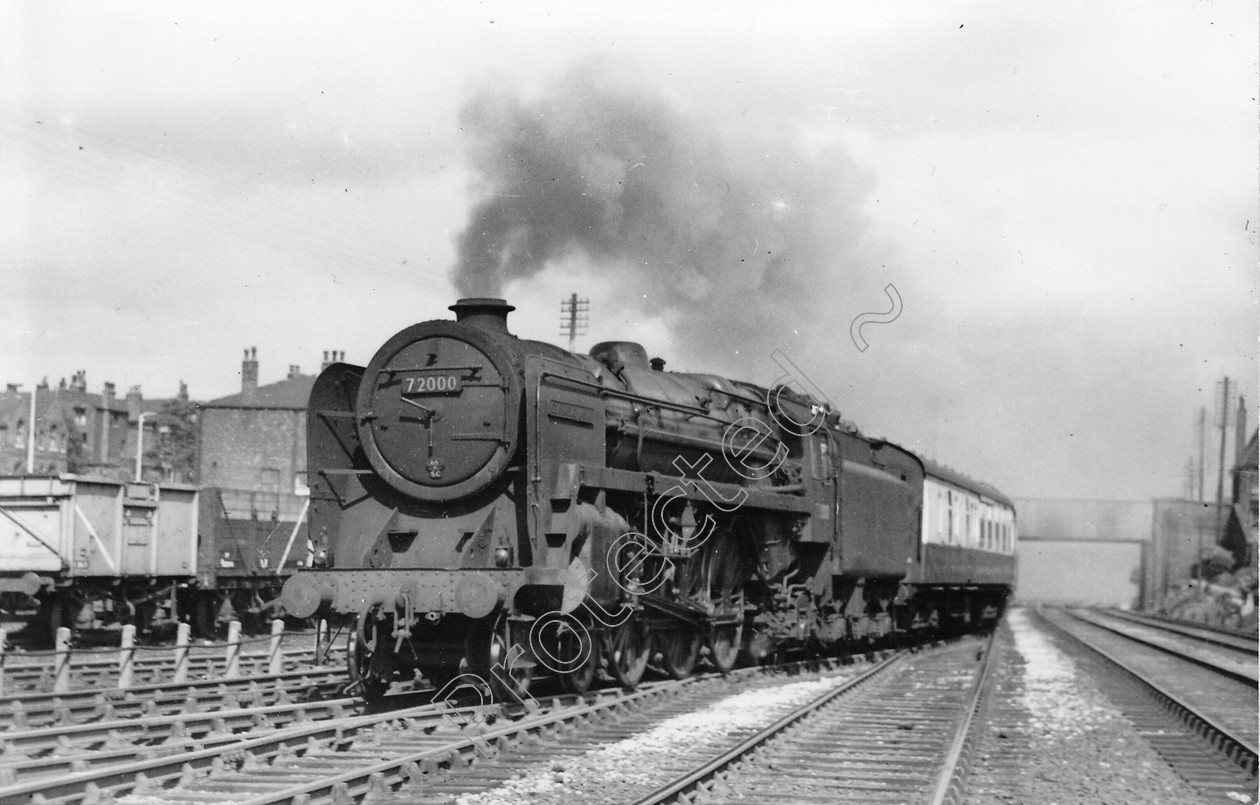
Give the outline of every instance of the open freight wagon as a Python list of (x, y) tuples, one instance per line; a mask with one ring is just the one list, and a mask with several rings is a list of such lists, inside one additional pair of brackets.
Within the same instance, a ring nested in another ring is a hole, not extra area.
[(103, 478), (66, 475), (0, 477), (0, 592), (5, 610), (18, 611), (37, 601), (38, 617), (31, 625), (50, 638), (60, 626), (86, 630), (130, 622), (144, 629), (159, 617), (177, 618), (177, 593), (196, 579), (199, 489), (189, 485), (117, 481)]

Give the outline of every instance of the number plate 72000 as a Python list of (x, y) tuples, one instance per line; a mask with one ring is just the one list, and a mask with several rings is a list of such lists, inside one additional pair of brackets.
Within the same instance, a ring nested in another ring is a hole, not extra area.
[(403, 382), (402, 394), (438, 394), (459, 393), (462, 386), (462, 380), (459, 375), (449, 374), (424, 374), (406, 378)]

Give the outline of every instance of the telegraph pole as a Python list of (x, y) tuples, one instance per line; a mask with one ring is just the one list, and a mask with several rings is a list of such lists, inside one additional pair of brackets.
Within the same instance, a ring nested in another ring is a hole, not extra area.
[(1216, 511), (1214, 535), (1214, 542), (1219, 541), (1221, 528), (1221, 507), (1223, 503), (1223, 485), (1227, 436), (1229, 420), (1230, 386), (1230, 381), (1227, 375), (1223, 380), (1222, 392), (1219, 410), (1219, 424), (1221, 431), (1219, 454), (1218, 481), (1216, 496), (1217, 507)]
[(1235, 424), (1236, 430), (1235, 440), (1234, 459), (1236, 467), (1242, 459), (1246, 443), (1246, 428), (1247, 412), (1245, 404), (1245, 395), (1240, 395)]
[(36, 401), (39, 386), (39, 382), (33, 382), (31, 391), (28, 424), (28, 431), (27, 458), (26, 465), (28, 474), (34, 475), (35, 459), (35, 443), (37, 410)]
[(1205, 500), (1204, 493), (1205, 449), (1205, 410), (1201, 405), (1200, 410), (1198, 426), (1199, 457), (1198, 464), (1198, 492), (1196, 499), (1201, 502)]
[(588, 323), (589, 305), (589, 299), (579, 299), (575, 292), (567, 299), (561, 301), (561, 336), (567, 335), (569, 343), (569, 351), (573, 350), (575, 338), (586, 333), (586, 328)]

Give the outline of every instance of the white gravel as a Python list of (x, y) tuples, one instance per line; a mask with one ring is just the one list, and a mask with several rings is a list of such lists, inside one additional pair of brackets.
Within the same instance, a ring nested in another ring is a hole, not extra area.
[(766, 726), (799, 705), (842, 683), (847, 676), (830, 676), (822, 679), (745, 692), (721, 700), (701, 710), (671, 718), (643, 734), (599, 748), (509, 781), (498, 788), (478, 794), (459, 797), (458, 805), (526, 805), (540, 801), (563, 802), (621, 802), (630, 791), (650, 788), (667, 780), (672, 761), (707, 744), (714, 744), (713, 755), (734, 741), (726, 740), (729, 733)]
[(1017, 653), (1025, 662), (1009, 660), (1000, 684), (1010, 692), (1009, 704), (1003, 706), (1001, 698), (991, 710), (967, 797), (967, 805), (1098, 805), (1103, 802), (1130, 805), (1190, 805), (1194, 803), (1255, 803), (1254, 792), (1230, 791), (1210, 796), (1201, 795), (1183, 781), (1099, 688), (1087, 671), (1058, 649), (1053, 641), (1036, 627), (1022, 608), (1012, 608), (1006, 615)]
[(1017, 651), (1026, 659), (1024, 704), (1032, 715), (1031, 725), (1042, 734), (1070, 740), (1123, 717), (1112, 708), (1091, 705), (1078, 695), (1081, 684), (1076, 666), (1072, 659), (1059, 651), (1047, 637), (1032, 626), (1023, 608), (1014, 608), (1007, 615)]

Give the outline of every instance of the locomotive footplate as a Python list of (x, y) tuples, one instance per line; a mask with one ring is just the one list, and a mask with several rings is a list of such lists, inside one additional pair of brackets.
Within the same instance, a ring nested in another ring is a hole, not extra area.
[(430, 569), (328, 569), (295, 573), (285, 583), (279, 598), (287, 613), (295, 617), (304, 618), (330, 613), (357, 614), (375, 606), (396, 607), (418, 613), (461, 614), (473, 619), (484, 618), (506, 603), (517, 601), (517, 593), (524, 589), (552, 593), (541, 598), (561, 600), (569, 577), (565, 570), (532, 567), (528, 568)]

